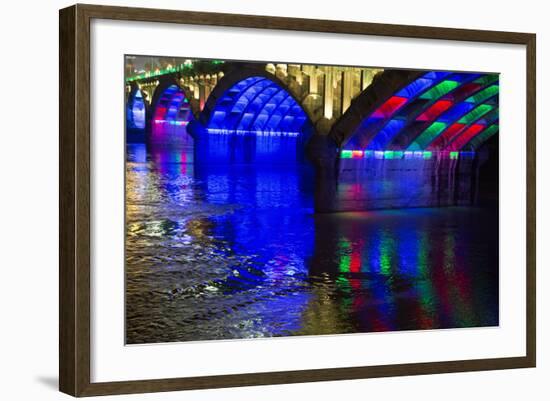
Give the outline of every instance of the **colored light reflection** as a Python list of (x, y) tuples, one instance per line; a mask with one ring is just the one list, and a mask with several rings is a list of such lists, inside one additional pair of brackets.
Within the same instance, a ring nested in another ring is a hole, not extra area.
[[(486, 239), (498, 234), (498, 214), (493, 221), (477, 209), (455, 208), (398, 210), (313, 215), (312, 196), (304, 187), (300, 171), (246, 165), (217, 167), (210, 165), (196, 170), (183, 153), (164, 153), (160, 150), (145, 161), (128, 163), (127, 192), (131, 196), (127, 210), (128, 227), (132, 230), (127, 243), (127, 268), (128, 298), (134, 307), (128, 312), (129, 342), (144, 341), (134, 329), (146, 321), (185, 320), (183, 325), (152, 326), (144, 335), (173, 341), (268, 336), (365, 332), (498, 325), (498, 244), (489, 245)], [(392, 165), (416, 152), (388, 150), (380, 151)], [(380, 179), (372, 188), (371, 195), (391, 194), (392, 186)], [(169, 288), (169, 296), (152, 297), (149, 292)], [(360, 196), (362, 190), (360, 181), (350, 190)], [(153, 209), (160, 218), (142, 220)], [(143, 259), (150, 262), (147, 275), (143, 275)], [(418, 151), (421, 163), (427, 152)], [(363, 159), (350, 158), (353, 163), (367, 161)]]
[(339, 254), (340, 252), (339, 261), (339, 271), (342, 273), (349, 273), (350, 271), (351, 259), (349, 252), (350, 252), (351, 245), (349, 241), (343, 240), (339, 242)]
[[(495, 227), (479, 213), (472, 217), (468, 212), (447, 218), (446, 210), (439, 209), (436, 213), (432, 210), (398, 211), (355, 213), (338, 219), (326, 217), (321, 219), (332, 223), (321, 225), (322, 231), (318, 236), (324, 240), (316, 242), (316, 254), (312, 261), (312, 265), (327, 263), (325, 251), (332, 248), (338, 255), (335, 261), (337, 275), (335, 279), (338, 289), (346, 301), (339, 304), (346, 315), (356, 318), (353, 330), (380, 331), (404, 329), (403, 322), (408, 321), (407, 327), (427, 329), (439, 327), (449, 327), (459, 322), (460, 327), (474, 327), (480, 316), (478, 312), (482, 310), (492, 315), (498, 308), (498, 303), (489, 297), (486, 302), (475, 296), (481, 287), (493, 294), (499, 283), (482, 272), (496, 268), (494, 261), (472, 267), (471, 258), (476, 252), (470, 247), (464, 247), (464, 241), (469, 241), (470, 235), (480, 241), (489, 232), (495, 232)], [(496, 258), (498, 254), (493, 248), (489, 253), (483, 252), (473, 257)], [(493, 324), (499, 318), (482, 315)], [(476, 227), (471, 227), (463, 231), (473, 220), (477, 221)], [(438, 230), (431, 230), (434, 222)], [(331, 237), (338, 239), (331, 245)], [(434, 213), (440, 216), (433, 221)], [(322, 280), (323, 289), (327, 283)], [(331, 232), (333, 236), (323, 234)]]

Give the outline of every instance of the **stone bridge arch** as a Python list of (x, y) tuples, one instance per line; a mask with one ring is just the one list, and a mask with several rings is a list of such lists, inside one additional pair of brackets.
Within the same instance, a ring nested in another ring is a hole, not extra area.
[[(479, 172), (489, 159), (496, 160), (482, 144), (497, 139), (499, 112), (499, 75), (494, 73), (470, 73), (446, 71), (408, 71), (384, 70), (352, 103), (349, 109), (334, 125), (329, 135), (337, 145), (339, 152), (330, 166), (335, 166), (333, 175), (326, 175), (326, 182), (333, 180), (334, 186), (326, 185), (317, 205), (317, 210), (362, 210), (375, 207), (387, 208), (426, 206), (462, 205), (475, 203), (478, 198)], [(331, 163), (331, 159), (325, 158), (325, 163)], [(493, 173), (486, 176), (494, 177), (494, 162)]]
[(312, 123), (314, 122), (310, 112), (303, 106), (301, 98), (296, 95), (296, 89), (282, 80), (274, 74), (261, 67), (243, 66), (240, 68), (235, 68), (224, 75), (218, 82), (210, 94), (201, 113), (199, 121), (204, 125), (208, 123), (212, 113), (223, 96), (233, 87), (240, 82), (252, 77), (258, 77), (269, 81), (283, 89), (300, 105)]
[(333, 126), (330, 135), (343, 151), (355, 152), (356, 157), (372, 151), (405, 152), (421, 151), (440, 152), (460, 151), (478, 135), (489, 136), (496, 129), (490, 128), (498, 119), (498, 74), (468, 73), (433, 71), (404, 71), (386, 70), (375, 79), (372, 84), (355, 99), (347, 111)]
[(314, 132), (314, 125), (308, 113), (297, 98), (282, 80), (263, 69), (243, 66), (227, 73), (218, 83), (210, 94), (198, 119), (189, 126), (193, 136), (197, 141), (196, 148), (197, 156), (195, 160), (250, 162), (285, 162), (305, 159), (305, 145)]
[(380, 115), (391, 112), (393, 108), (398, 107), (399, 103), (392, 103), (391, 99), (396, 92), (421, 76), (421, 72), (416, 71), (398, 70), (386, 70), (374, 78), (370, 86), (361, 92), (360, 95), (353, 99), (349, 108), (331, 128), (329, 135), (341, 148), (345, 147), (352, 139), (356, 142), (358, 147), (366, 146), (371, 139), (376, 135), (377, 131), (382, 128), (385, 121), (382, 119), (376, 124), (370, 124), (369, 118), (375, 111), (379, 110)]
[(168, 75), (161, 78), (158, 82), (153, 94), (148, 115), (147, 126), (148, 142), (155, 144), (188, 145), (192, 145), (192, 139), (187, 131), (187, 126), (191, 121), (195, 120), (196, 116), (190, 103), (190, 96), (187, 90), (181, 86), (175, 75)]

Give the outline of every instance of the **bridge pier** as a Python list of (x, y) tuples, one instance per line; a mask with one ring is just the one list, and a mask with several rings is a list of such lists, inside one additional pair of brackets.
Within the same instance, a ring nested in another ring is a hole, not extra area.
[(308, 143), (306, 148), (307, 156), (314, 166), (315, 172), (315, 182), (314, 205), (315, 211), (319, 213), (329, 213), (338, 210), (337, 196), (338, 176), (338, 166), (339, 162), (337, 145), (329, 136), (323, 135), (313, 135)]

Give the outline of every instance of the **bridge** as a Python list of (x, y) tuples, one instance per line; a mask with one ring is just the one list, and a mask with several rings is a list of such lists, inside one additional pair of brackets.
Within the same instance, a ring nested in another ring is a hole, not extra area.
[(352, 67), (186, 60), (181, 64), (129, 77), (126, 81), (127, 109), (127, 141), (166, 146), (194, 146), (196, 162), (221, 163), (276, 163), (310, 160), (316, 169), (316, 210), (321, 212), (385, 208), (473, 204), (479, 200), (480, 174), (487, 165), (495, 166), (499, 126), (499, 74), (426, 71)]

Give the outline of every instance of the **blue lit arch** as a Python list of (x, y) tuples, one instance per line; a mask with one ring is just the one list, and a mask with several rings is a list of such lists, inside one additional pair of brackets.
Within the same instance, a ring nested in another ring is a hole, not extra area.
[(133, 130), (144, 130), (146, 127), (146, 105), (144, 96), (142, 92), (137, 85), (132, 88), (128, 97), (127, 106), (127, 111), (126, 115), (127, 119), (127, 128)]
[(314, 131), (311, 120), (296, 98), (287, 90), (284, 84), (274, 76), (264, 71), (242, 69), (234, 73), (226, 75), (218, 84), (207, 100), (205, 107), (200, 116), (200, 122), (193, 126), (194, 135), (201, 138), (200, 149), (203, 153), (202, 158), (218, 161), (251, 162), (288, 162), (304, 159), (304, 146)]
[(304, 126), (309, 123), (309, 119), (305, 111), (291, 94), (271, 77), (257, 76), (252, 76), (237, 82), (223, 93), (209, 113), (209, 117), (205, 129), (210, 133), (266, 135), (299, 136)]

